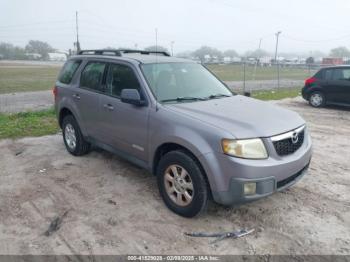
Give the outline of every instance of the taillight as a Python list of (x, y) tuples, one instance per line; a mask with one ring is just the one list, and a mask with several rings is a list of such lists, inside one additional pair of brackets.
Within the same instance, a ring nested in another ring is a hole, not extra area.
[(316, 82), (317, 79), (313, 77), (310, 78), (305, 80), (305, 84), (306, 86), (309, 85), (314, 84), (312, 83)]
[(56, 99), (58, 92), (58, 90), (56, 86), (55, 85), (52, 91), (55, 99)]

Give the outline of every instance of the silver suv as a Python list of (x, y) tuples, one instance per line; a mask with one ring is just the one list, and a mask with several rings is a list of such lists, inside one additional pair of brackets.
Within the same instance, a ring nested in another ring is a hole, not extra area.
[(280, 108), (275, 105), (232, 93), (226, 86), (203, 66), (192, 61), (170, 57), (166, 52), (151, 52), (132, 50), (92, 50), (81, 52), (67, 61), (60, 73), (54, 89), (56, 112), (67, 150), (75, 156), (86, 154), (92, 144), (119, 155), (156, 175), (161, 196), (169, 209), (182, 216), (193, 217), (205, 208), (209, 199), (224, 205), (234, 205), (256, 200), (291, 186), (305, 174), (311, 159), (311, 140), (304, 121), (297, 113)]

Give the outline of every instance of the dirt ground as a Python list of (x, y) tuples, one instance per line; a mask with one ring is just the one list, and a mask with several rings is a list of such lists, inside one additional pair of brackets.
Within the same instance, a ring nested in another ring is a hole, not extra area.
[[(227, 208), (211, 203), (204, 214), (196, 218), (188, 219), (177, 216), (167, 209), (159, 196), (155, 178), (144, 171), (106, 152), (97, 150), (83, 157), (73, 157), (66, 152), (61, 135), (0, 141), (0, 254), (178, 254), (350, 254), (350, 111), (343, 108), (312, 109), (300, 98), (284, 100), (276, 103), (282, 106), (299, 112), (306, 120), (310, 129), (314, 147), (314, 154), (308, 175), (287, 191), (275, 194), (265, 199), (244, 206)], [(184, 236), (184, 232), (194, 231), (217, 232), (242, 228), (255, 229), (253, 234), (237, 240), (228, 239), (211, 245), (208, 239), (195, 239)], [(52, 218), (65, 212), (69, 210), (59, 231), (48, 237), (44, 235)]]

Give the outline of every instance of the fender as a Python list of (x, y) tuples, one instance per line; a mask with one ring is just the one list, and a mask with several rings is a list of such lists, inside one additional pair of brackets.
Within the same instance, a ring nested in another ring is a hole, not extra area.
[(65, 95), (59, 100), (59, 104), (57, 106), (58, 110), (58, 120), (60, 120), (62, 110), (67, 109), (70, 111), (75, 118), (79, 126), (84, 137), (87, 137), (88, 135), (87, 131), (84, 124), (84, 120), (83, 122), (82, 119), (78, 109), (76, 103), (74, 103), (70, 97)]

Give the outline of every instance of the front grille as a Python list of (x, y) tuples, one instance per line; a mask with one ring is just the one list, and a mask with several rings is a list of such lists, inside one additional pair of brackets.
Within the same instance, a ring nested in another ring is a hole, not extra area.
[(305, 131), (304, 130), (299, 133), (298, 134), (298, 141), (294, 143), (293, 144), (292, 137), (277, 141), (273, 141), (273, 144), (278, 155), (283, 156), (289, 155), (297, 151), (302, 145), (304, 141), (304, 135)]
[(295, 174), (285, 179), (278, 182), (277, 183), (277, 188), (280, 188), (285, 186), (289, 184), (295, 180), (301, 175), (302, 175), (304, 171), (308, 168), (309, 164), (302, 169), (302, 170)]

